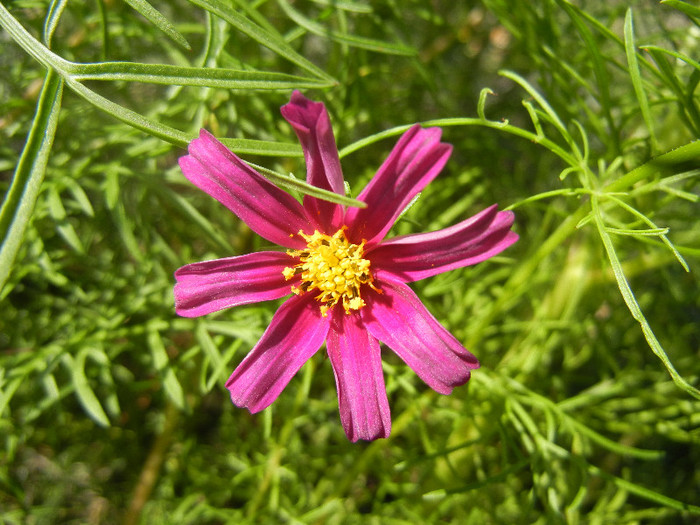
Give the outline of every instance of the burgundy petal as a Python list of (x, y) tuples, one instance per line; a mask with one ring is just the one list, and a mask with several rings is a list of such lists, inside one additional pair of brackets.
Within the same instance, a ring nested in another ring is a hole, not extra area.
[(291, 293), (291, 286), (295, 282), (285, 280), (282, 272), (285, 267), (294, 265), (294, 260), (284, 252), (258, 252), (241, 256), (195, 263), (184, 266), (175, 272), (176, 284), (174, 289), (176, 310), (177, 314), (186, 317), (195, 317), (218, 311), (225, 308), (262, 301), (277, 299)]
[(381, 351), (378, 341), (368, 333), (362, 325), (360, 314), (345, 314), (341, 308), (336, 308), (327, 339), (327, 349), (335, 375), (339, 403), (340, 417), (348, 439), (354, 442), (360, 439), (369, 440), (388, 437), (391, 429), (391, 419), (381, 364)]
[(320, 348), (324, 341), (329, 328), (329, 318), (322, 317), (317, 303), (311, 294), (303, 294), (289, 299), (278, 309), (260, 340), (232, 374), (226, 384), (234, 404), (240, 407), (247, 407), (251, 413), (256, 413), (266, 408), (274, 401), (305, 362)]
[(420, 300), (410, 288), (393, 277), (378, 271), (375, 282), (384, 293), (368, 292), (365, 298), (368, 304), (361, 312), (364, 323), (369, 332), (392, 349), (427, 384), (436, 391), (442, 394), (449, 394), (455, 386), (462, 385), (469, 380), (471, 371), (479, 366), (477, 359), (460, 344), (427, 310)]
[(439, 128), (422, 128), (416, 124), (402, 136), (375, 176), (356, 198), (367, 203), (367, 208), (349, 208), (346, 213), (345, 222), (348, 226), (347, 236), (354, 244), (366, 240), (369, 248), (382, 240), (399, 215), (416, 195), (431, 181), (438, 175), (450, 156), (452, 148), (449, 144), (440, 142), (441, 132)]
[(455, 225), (438, 231), (397, 237), (384, 241), (376, 248), (367, 254), (374, 268), (381, 268), (399, 277), (401, 281), (408, 282), (426, 278), (446, 271), (479, 263), (501, 252), (518, 240), (518, 235), (510, 231), (514, 218), (513, 212), (507, 211), (497, 212), (497, 206), (493, 205), (478, 214)]
[(296, 234), (301, 230), (311, 234), (315, 227), (299, 202), (286, 192), (275, 186), (224, 146), (205, 130), (201, 130), (199, 138), (192, 141), (189, 146), (189, 155), (179, 158), (179, 164), (186, 178), (195, 185), (223, 204), (240, 218), (254, 231), (269, 241), (291, 248), (301, 248), (306, 244), (301, 237)]
[[(334, 192), (341, 195), (345, 195), (343, 177), (336, 145), (328, 113), (323, 103), (310, 101), (296, 90), (292, 95), (290, 102), (281, 108), (282, 115), (293, 127), (301, 143), (305, 158), (307, 169), (307, 182), (314, 186)], [(323, 229), (325, 233), (334, 233), (342, 225), (343, 208), (342, 206), (306, 195), (304, 199), (304, 207)]]

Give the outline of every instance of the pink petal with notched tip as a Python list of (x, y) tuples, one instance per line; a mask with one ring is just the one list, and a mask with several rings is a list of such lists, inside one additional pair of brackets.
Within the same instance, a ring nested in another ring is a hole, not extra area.
[[(296, 90), (292, 95), (290, 102), (281, 108), (282, 115), (293, 127), (302, 146), (307, 168), (307, 183), (345, 196), (344, 182), (336, 144), (328, 113), (323, 103), (314, 102), (306, 98)], [(342, 226), (343, 207), (305, 194), (304, 199), (304, 207), (323, 229), (324, 233), (333, 233)]]
[(451, 270), (479, 263), (501, 252), (518, 240), (518, 235), (510, 231), (514, 218), (513, 212), (507, 211), (497, 212), (497, 206), (493, 205), (474, 216), (453, 226), (438, 231), (397, 237), (385, 241), (365, 256), (372, 261), (373, 267), (385, 270), (400, 278), (404, 282), (416, 281)]
[(333, 312), (333, 319), (326, 341), (327, 349), (335, 376), (339, 403), (340, 417), (348, 439), (354, 442), (360, 439), (369, 440), (388, 437), (391, 430), (391, 419), (381, 363), (381, 351), (378, 341), (368, 333), (362, 325), (360, 314), (347, 314), (339, 307)]
[(449, 394), (455, 386), (464, 384), (470, 379), (470, 371), (479, 367), (477, 359), (460, 344), (427, 310), (420, 300), (409, 287), (384, 272), (378, 271), (375, 277), (375, 283), (384, 293), (368, 292), (364, 298), (368, 304), (361, 312), (365, 327), (371, 334), (389, 347), (429, 386), (440, 394)]
[(280, 189), (266, 179), (224, 146), (205, 130), (201, 130), (199, 138), (192, 141), (189, 146), (189, 155), (178, 159), (181, 169), (188, 180), (224, 205), (248, 225), (252, 230), (271, 242), (290, 248), (303, 248), (306, 243), (297, 233), (301, 230), (311, 234), (316, 227), (299, 202), (288, 193)]
[(357, 199), (367, 203), (367, 208), (349, 208), (346, 213), (345, 222), (348, 226), (347, 236), (354, 244), (366, 239), (369, 248), (381, 241), (404, 209), (421, 190), (438, 175), (450, 156), (452, 148), (449, 144), (440, 142), (441, 132), (440, 128), (430, 128), (424, 129), (417, 124), (404, 133), (378, 172), (358, 196)]
[(325, 339), (329, 328), (330, 318), (322, 318), (318, 304), (311, 293), (290, 298), (277, 310), (263, 335), (256, 345), (231, 375), (226, 385), (230, 392), (232, 402), (239, 407), (246, 407), (253, 414), (266, 408), (274, 401), (305, 362), (318, 351)]
[(286, 281), (282, 273), (285, 267), (293, 266), (296, 262), (284, 252), (258, 252), (241, 256), (195, 263), (181, 267), (175, 272), (176, 284), (174, 289), (176, 314), (186, 317), (196, 317), (234, 306), (281, 298), (291, 293), (291, 285), (300, 279)]

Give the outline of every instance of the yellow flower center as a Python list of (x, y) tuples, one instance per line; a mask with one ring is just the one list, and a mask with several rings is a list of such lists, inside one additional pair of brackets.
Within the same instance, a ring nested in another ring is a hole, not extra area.
[(327, 316), (329, 310), (341, 301), (347, 315), (352, 310), (358, 310), (366, 305), (360, 294), (361, 285), (366, 284), (378, 291), (372, 284), (373, 278), (370, 272), (370, 261), (363, 258), (365, 241), (358, 245), (349, 243), (345, 235), (343, 227), (331, 236), (315, 231), (311, 236), (300, 231), (299, 235), (307, 241), (306, 249), (286, 251), (290, 256), (299, 258), (299, 263), (292, 267), (287, 267), (282, 272), (287, 281), (300, 273), (302, 281), (300, 286), (292, 286), (292, 292), (298, 295), (314, 290), (318, 290), (317, 300), (322, 303), (320, 307), (323, 317)]

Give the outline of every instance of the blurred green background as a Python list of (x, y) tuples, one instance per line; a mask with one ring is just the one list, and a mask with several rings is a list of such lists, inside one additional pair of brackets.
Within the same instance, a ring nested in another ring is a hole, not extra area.
[[(4, 195), (0, 223), (0, 521), (10, 524), (77, 523), (227, 523), (692, 524), (700, 521), (700, 392), (700, 334), (698, 193), (700, 113), (700, 9), (695, 2), (512, 1), (235, 0), (51, 2), (28, 0), (0, 4), (0, 189)], [(223, 384), (260, 336), (278, 304), (248, 305), (197, 319), (177, 318), (172, 302), (173, 271), (186, 263), (247, 253), (267, 246), (228, 211), (184, 180), (176, 161), (202, 126), (223, 139), (246, 160), (287, 176), (305, 179), (300, 147), (278, 110), (295, 87), (329, 108), (351, 195), (355, 197), (394, 145), (399, 127), (421, 121), (440, 126), (455, 150), (447, 166), (390, 234), (442, 229), (494, 203), (514, 209), (520, 241), (496, 259), (413, 284), (428, 308), (483, 363), (468, 385), (445, 397), (433, 393), (389, 349), (382, 353), (394, 428), (390, 439), (351, 444), (340, 425), (332, 368), (322, 351), (306, 364), (271, 408), (255, 416), (232, 405)]]

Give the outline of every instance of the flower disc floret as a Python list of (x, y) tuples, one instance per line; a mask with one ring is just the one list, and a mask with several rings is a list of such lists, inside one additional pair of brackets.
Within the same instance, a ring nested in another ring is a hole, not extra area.
[(293, 293), (299, 295), (318, 289), (317, 299), (321, 304), (320, 309), (324, 318), (332, 307), (341, 302), (346, 314), (364, 307), (365, 303), (361, 296), (361, 286), (366, 284), (375, 289), (370, 268), (370, 261), (364, 258), (364, 241), (359, 244), (351, 244), (345, 236), (344, 227), (331, 236), (315, 230), (313, 234), (307, 235), (301, 231), (297, 233), (307, 242), (306, 248), (301, 250), (290, 250), (286, 252), (291, 256), (299, 259), (299, 263), (292, 267), (284, 267), (283, 274), (286, 280), (291, 280), (296, 274), (301, 276), (301, 285), (292, 287)]

